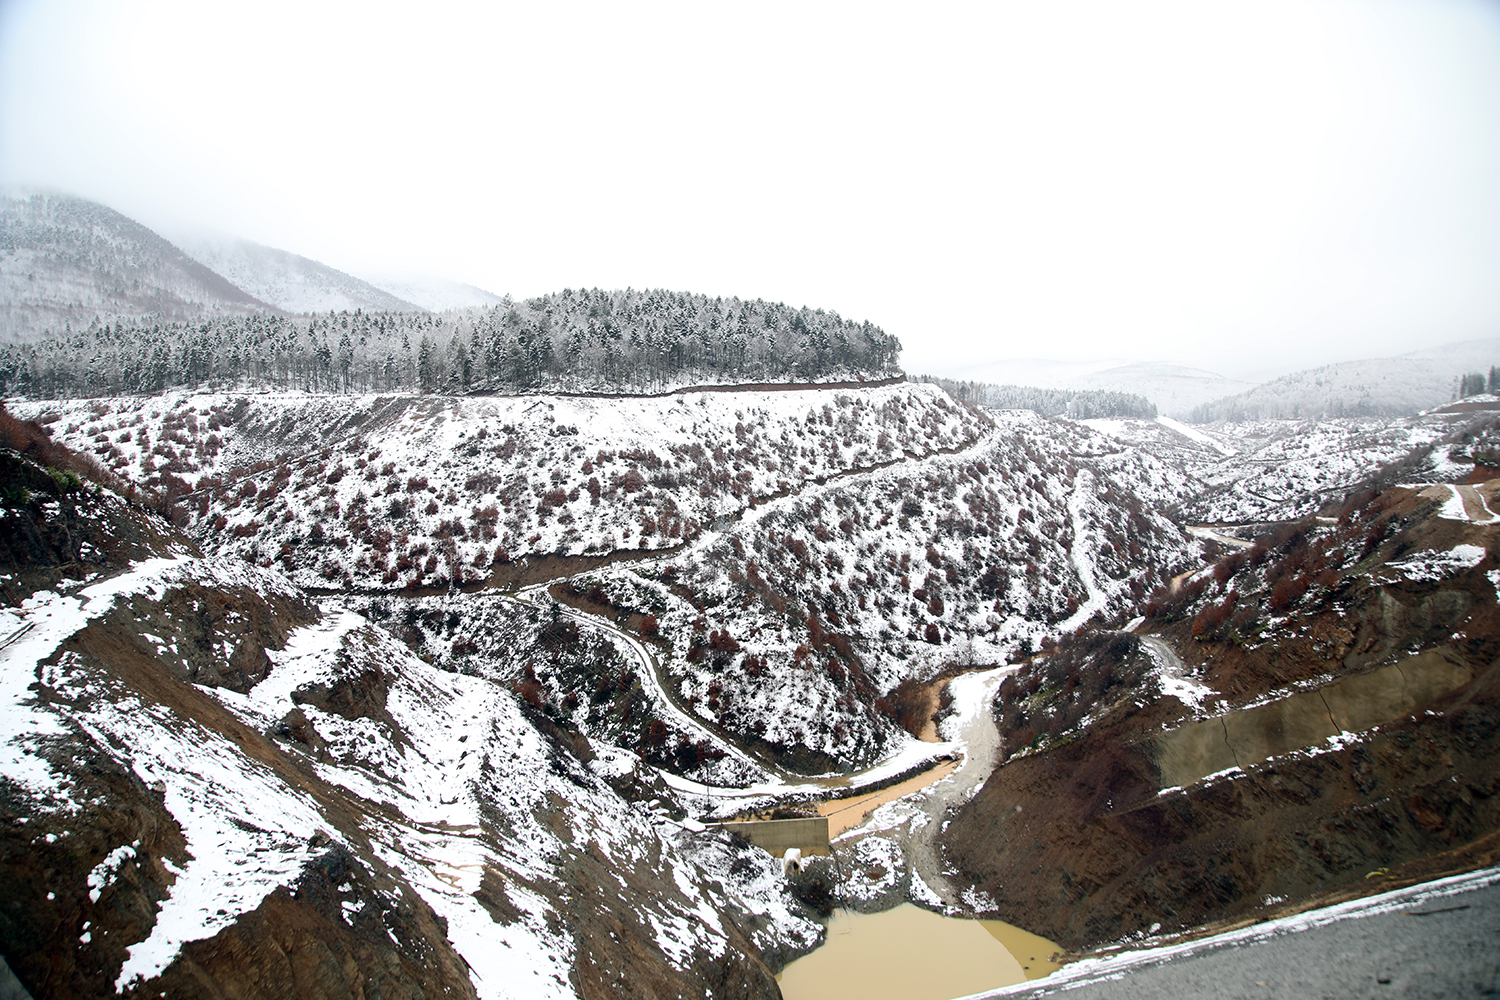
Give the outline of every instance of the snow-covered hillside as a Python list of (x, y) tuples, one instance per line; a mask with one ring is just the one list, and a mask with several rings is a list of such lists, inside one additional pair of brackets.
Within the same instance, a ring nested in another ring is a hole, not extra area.
[(1346, 492), (1364, 485), (1383, 468), (1394, 466), (1395, 482), (1412, 480), (1461, 481), (1473, 471), (1475, 456), (1486, 457), (1494, 449), (1486, 428), (1496, 420), (1488, 410), (1444, 407), (1415, 417), (1245, 421), (1208, 426), (1183, 424), (1166, 417), (1154, 422), (1131, 420), (1089, 420), (1088, 426), (1137, 447), (1187, 474), (1192, 480), (1183, 499), (1167, 506), (1184, 523), (1248, 524), (1290, 520), (1314, 514), (1330, 503), (1341, 502)]
[[(97, 576), (72, 595), (40, 591), (0, 616), (8, 642), (0, 655), (1, 766), (11, 806), (50, 871), (6, 902), (35, 914), (61, 913), (82, 942), (64, 955), (79, 966), (75, 987), (92, 996), (130, 988), (176, 993), (189, 981), (244, 981), (253, 968), (216, 965), (213, 951), (255, 931), (255, 919), (288, 920), (281, 934), (312, 933), (338, 951), (372, 940), (389, 955), (384, 974), (392, 985), (416, 982), (420, 992), (493, 997), (591, 995), (619, 975), (639, 975), (676, 991), (773, 993), (756, 952), (809, 947), (822, 931), (787, 907), (772, 858), (737, 847), (723, 834), (696, 833), (623, 799), (554, 732), (538, 729), (511, 695), (482, 679), (436, 671), (357, 614), (313, 612), (277, 640), (266, 600), (295, 605), (302, 599), (289, 580), (238, 561), (182, 554)], [(263, 670), (240, 684), (171, 677), (171, 663), (230, 665), (247, 618), (259, 624)], [(115, 773), (130, 776), (135, 791), (102, 790)], [(305, 942), (282, 940), (287, 953)]]
[(1304, 421), (1255, 421), (1218, 427), (1215, 434), (1232, 444), (1238, 453), (1196, 473), (1208, 486), (1201, 495), (1180, 509), (1184, 519), (1214, 523), (1237, 523), (1288, 520), (1309, 515), (1365, 482), (1382, 468), (1395, 463), (1403, 467), (1398, 480), (1461, 481), (1473, 470), (1472, 456), (1449, 457), (1463, 450), (1457, 439), (1469, 429), (1492, 421), (1485, 413), (1460, 412), (1391, 420), (1359, 419)]
[(35, 340), (48, 332), (61, 333), (67, 325), (77, 332), (95, 322), (146, 317), (167, 322), (195, 319), (208, 315), (237, 315), (268, 311), (272, 308), (196, 261), (149, 229), (102, 205), (79, 198), (56, 194), (13, 189), (0, 193), (0, 342)]
[(1316, 419), (1328, 417), (1373, 417), (1410, 415), (1446, 400), (1453, 394), (1454, 381), (1463, 369), (1440, 361), (1406, 357), (1346, 362), (1289, 374), (1242, 393), (1195, 407), (1191, 419), (1198, 423), (1276, 419)]
[(553, 392), (660, 393), (707, 385), (864, 383), (899, 380), (899, 341), (868, 322), (851, 322), (830, 311), (659, 290), (566, 290), (520, 302), (439, 313), (344, 312), (306, 317), (264, 316), (218, 318), (163, 326), (157, 323), (95, 327), (27, 344), (0, 345), (0, 393), (38, 398), (74, 398), (160, 392), (171, 389), (288, 390), (358, 394), (367, 392), (440, 394)]
[(226, 235), (199, 233), (175, 238), (175, 243), (193, 258), (256, 298), (288, 313), (302, 314), (356, 310), (400, 312), (421, 310), (421, 306), (317, 261), (282, 250)]
[(947, 666), (1000, 662), (1095, 619), (1111, 619), (1154, 585), (1162, 569), (1191, 559), (1194, 548), (1156, 508), (1179, 496), (1187, 483), (1180, 473), (1082, 428), (1020, 412), (1003, 415), (995, 433), (966, 451), (832, 482), (767, 505), (721, 532), (707, 535), (650, 577), (632, 565), (615, 565), (579, 581), (585, 589), (596, 578), (613, 602), (630, 606), (648, 600), (675, 653), (667, 662), (686, 700), (702, 716), (746, 738), (815, 750), (839, 761), (867, 761), (886, 748), (891, 736), (867, 707), (907, 683), (927, 680)]
[[(306, 587), (397, 593), (451, 585), (516, 584), (573, 576), (575, 593), (658, 620), (677, 694), (703, 718), (749, 741), (761, 740), (818, 768), (869, 760), (888, 749), (896, 732), (873, 704), (904, 681), (927, 678), (945, 662), (1001, 658), (1099, 615), (1109, 617), (1158, 582), (1155, 575), (1191, 556), (1185, 538), (1157, 512), (1186, 499), (1194, 484), (1167, 464), (1078, 425), (1020, 411), (992, 415), (956, 402), (932, 385), (898, 384), (859, 389), (684, 393), (662, 398), (183, 396), (19, 405), (20, 413), (42, 417), (60, 441), (94, 451), (121, 474), (173, 494), (182, 517), (206, 547), (284, 571)], [(544, 684), (565, 665), (530, 656), (537, 632), (498, 651), (470, 650), (475, 629), (431, 628), (408, 622), (421, 647), (462, 667), (466, 655), (490, 656), (497, 677)], [(607, 731), (643, 753), (641, 726), (663, 713), (605, 693), (614, 715)], [(571, 685), (620, 676), (622, 654), (606, 650)], [(801, 710), (778, 709), (787, 692), (760, 680), (792, 677)], [(718, 687), (696, 665), (705, 659), (728, 671)], [(697, 651), (712, 632), (724, 635), (711, 656)], [(670, 748), (697, 739), (675, 729)], [(557, 709), (587, 718), (588, 704)], [(553, 686), (559, 707), (569, 691)]]
[(698, 392), (658, 398), (502, 397), (336, 397), (301, 395), (173, 395), (84, 402), (16, 404), (17, 413), (42, 416), (58, 440), (100, 453), (106, 462), (137, 482), (169, 484), (174, 476), (206, 544), (262, 562), (276, 562), (304, 585), (392, 586), (486, 579), (492, 567), (535, 554), (582, 555), (671, 548), (713, 523), (742, 514), (756, 497), (768, 498), (818, 478), (969, 445), (989, 430), (989, 419), (930, 386), (894, 385), (870, 389), (738, 393)]
[(406, 274), (365, 275), (364, 280), (391, 295), (433, 312), (501, 304), (506, 301), (505, 297), (472, 285), (428, 275)]

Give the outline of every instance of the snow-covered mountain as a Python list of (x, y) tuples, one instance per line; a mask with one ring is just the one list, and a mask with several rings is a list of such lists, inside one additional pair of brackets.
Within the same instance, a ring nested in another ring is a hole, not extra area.
[[(1500, 818), (1496, 788), (1497, 517), (1500, 417), (1475, 405), (1415, 415), (1181, 423), (1143, 401), (1065, 397), (1052, 416), (901, 379), (895, 338), (828, 312), (680, 293), (587, 290), (437, 313), (360, 311), (204, 319), (110, 328), (1, 348), (0, 448), (0, 852), (0, 951), (34, 995), (411, 997), (777, 996), (773, 972), (820, 941), (827, 907), (902, 901), (1045, 924), (1069, 948), (1301, 903), (1324, 891), (1366, 892), (1372, 867), (1487, 864)], [(800, 871), (712, 825), (721, 819), (854, 808), (831, 798), (887, 786), (947, 757), (958, 769), (834, 843)], [(219, 259), (289, 309), (350, 289), (294, 256), (250, 244)], [(1094, 396), (1155, 391), (1170, 409), (1217, 377), (1167, 365), (1089, 372)], [(1355, 367), (1267, 394), (1296, 408), (1380, 373)], [(1333, 719), (1362, 700), (1395, 712), (1389, 736)], [(1388, 369), (1483, 368), (1484, 343)], [(1276, 711), (1305, 695), (1316, 735), (1294, 744)], [(76, 245), (116, 247), (121, 221), (70, 223)], [(1413, 712), (1403, 670), (1448, 684)], [(96, 257), (25, 251), (97, 277)]]
[(1492, 668), (1500, 649), (1497, 486), (1493, 478), (1483, 485), (1409, 484), (1363, 491), (1314, 518), (1286, 523), (1248, 543), (1224, 537), (1217, 558), (1154, 592), (1133, 630), (1076, 636), (1003, 680), (995, 705), (1006, 759), (971, 800), (954, 810), (938, 837), (945, 863), (991, 900), (997, 913), (1071, 948), (1175, 933), (1215, 921), (1239, 926), (1305, 910), (1310, 899), (1348, 897), (1492, 865), (1500, 802), (1475, 790), (1500, 787), (1500, 675)]
[[(1298, 652), (1297, 682), (1322, 683), (1344, 632), (1334, 571), (1356, 582), (1378, 656), (1415, 638), (1393, 607), (1458, 556), (1424, 557), (1395, 533), (1438, 508), (1490, 524), (1494, 491), (1453, 486), (1387, 507), (1364, 486), (1373, 471), (1466, 479), (1497, 447), (1493, 413), (1189, 427), (1171, 419), (1073, 421), (968, 405), (931, 384), (875, 381), (865, 385), (727, 385), (654, 396), (373, 394), (243, 391), (13, 402), (14, 452), (0, 451), (0, 573), (13, 606), (0, 612), (0, 711), (7, 726), (0, 771), (21, 793), (0, 845), (53, 874), (0, 883), (35, 924), (59, 929), (8, 955), (50, 995), (185, 991), (188, 980), (240, 995), (274, 993), (262, 963), (234, 959), (275, 948), (290, 958), (282, 995), (371, 991), (369, 976), (414, 995), (578, 997), (619, 994), (622, 975), (663, 995), (775, 995), (769, 972), (820, 938), (808, 899), (915, 899), (987, 914), (1021, 905), (995, 887), (1012, 886), (1069, 941), (1085, 945), (1169, 919), (1158, 911), (1062, 905), (1116, 884), (1088, 875), (1062, 900), (1053, 877), (1007, 851), (998, 833), (1081, 874), (1129, 863), (1143, 840), (1112, 810), (1204, 809), (1192, 823), (1160, 822), (1177, 845), (1200, 827), (1243, 833), (1212, 777), (1159, 788), (1152, 747), (1195, 723), (1211, 698), (1280, 697), (1283, 638)], [(983, 774), (841, 840), (823, 883), (794, 881), (771, 857), (701, 823), (885, 783), (947, 753)], [(1489, 537), (1463, 537), (1461, 586), (1410, 620), (1447, 623), (1421, 641), (1457, 643), (1453, 614), (1495, 615)], [(1176, 512), (1222, 519), (1301, 518), (1236, 564), (1213, 564), (1231, 532), (1184, 532)], [(947, 677), (978, 670), (956, 700), (962, 731), (1001, 724), (1005, 743), (927, 743), (916, 739)], [(1250, 913), (1281, 888), (1259, 879), (1223, 898), (1186, 862), (1159, 895)], [(35, 443), (44, 428), (65, 446), (97, 458), (138, 502), (79, 487), (61, 450)], [(1219, 667), (1186, 666), (1130, 631), (1132, 617), (1172, 627), (1183, 658), (1226, 643)], [(1422, 859), (1432, 837), (1395, 853), (1351, 825), (1339, 835), (1353, 858)], [(1346, 808), (1299, 799), (1293, 813), (1265, 811), (1290, 831)], [(1462, 640), (1475, 664), (1495, 657), (1489, 625)], [(306, 955), (328, 951), (339, 960), (315, 966), (319, 990), (295, 978)], [(1359, 563), (1375, 544), (1401, 579)], [(1317, 519), (1357, 488), (1356, 514)], [(1285, 614), (1304, 594), (1320, 625)], [(922, 837), (946, 839), (948, 854), (925, 856)]]
[(1205, 370), (1164, 363), (1138, 363), (1072, 377), (1067, 383), (1067, 388), (1126, 392), (1141, 395), (1155, 403), (1160, 413), (1170, 417), (1184, 418), (1190, 415), (1196, 407), (1220, 398), (1252, 389), (1254, 384), (1227, 378)]
[[(1077, 425), (1019, 411), (996, 415), (956, 402), (933, 385), (904, 383), (866, 388), (686, 392), (661, 398), (594, 399), (558, 396), (475, 398), (177, 395), (128, 400), (17, 404), (19, 413), (47, 420), (65, 444), (95, 450), (119, 473), (169, 493), (192, 493), (182, 511), (209, 549), (280, 568), (305, 587), (366, 592), (530, 583), (529, 561), (542, 560), (538, 581), (581, 574), (580, 592), (623, 609), (655, 615), (682, 693), (708, 721), (818, 769), (874, 759), (897, 735), (872, 704), (906, 679), (926, 677), (952, 656), (1002, 658), (1058, 629), (1119, 612), (1144, 585), (1138, 576), (1191, 558), (1185, 537), (1155, 511), (1186, 499), (1190, 482), (1166, 464)], [(781, 673), (812, 655), (841, 661), (839, 672), (793, 670), (807, 718), (779, 712), (757, 679), (766, 668)], [(412, 628), (429, 654), (463, 658), (471, 643), (505, 635), (501, 622), (454, 631)], [(734, 654), (716, 668), (723, 700), (691, 663), (702, 627), (733, 637)], [(706, 615), (671, 585), (671, 580), (719, 608)], [(529, 644), (506, 639), (499, 652), (515, 680), (514, 650)], [(546, 683), (552, 669), (536, 661), (537, 680)]]
[(22, 190), (0, 192), (0, 341), (28, 341), (65, 328), (82, 329), (94, 322), (147, 317), (169, 322), (197, 319), (207, 315), (240, 315), (275, 310), (145, 227), (101, 204), (66, 195)]
[(398, 312), (438, 311), (499, 304), (506, 299), (470, 285), (422, 275), (403, 275), (366, 281), (300, 255), (225, 234), (201, 232), (175, 233), (170, 240), (106, 206), (70, 195), (14, 188), (0, 192), (0, 343), (36, 340), (66, 327), (78, 331), (96, 322), (141, 321), (169, 323), (257, 313)]
[(1500, 365), (1500, 337), (1448, 343), (1411, 352), (1400, 357), (1435, 362), (1458, 374), (1477, 371), (1486, 374), (1491, 366)]
[(1405, 416), (1437, 405), (1453, 397), (1458, 377), (1470, 371), (1487, 372), (1490, 365), (1500, 363), (1500, 341), (1473, 341), (1400, 357), (1345, 362), (1288, 374), (1244, 392), (1198, 406), (1190, 418), (1199, 423), (1272, 419), (1316, 419), (1326, 417)]
[(407, 274), (366, 276), (368, 283), (396, 297), (434, 312), (478, 306), (496, 305), (506, 301), (504, 297), (472, 285), (428, 275), (405, 273)]
[(424, 307), (317, 261), (285, 251), (227, 235), (199, 233), (177, 236), (175, 241), (188, 255), (258, 299), (289, 313), (302, 314), (356, 310), (395, 312), (420, 311)]

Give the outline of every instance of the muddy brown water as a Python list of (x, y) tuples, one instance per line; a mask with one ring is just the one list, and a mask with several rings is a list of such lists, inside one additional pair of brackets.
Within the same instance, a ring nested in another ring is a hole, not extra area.
[(875, 915), (838, 911), (829, 923), (826, 944), (788, 965), (778, 979), (785, 1000), (946, 1000), (1039, 978), (1059, 968), (1050, 958), (1062, 950), (1052, 942), (1000, 921), (948, 918), (907, 903)]

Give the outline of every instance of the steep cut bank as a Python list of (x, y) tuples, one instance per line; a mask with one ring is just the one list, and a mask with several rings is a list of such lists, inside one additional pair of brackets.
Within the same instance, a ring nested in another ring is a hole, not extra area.
[[(1173, 594), (1161, 590), (1148, 606), (1147, 635), (1082, 638), (1007, 680), (996, 704), (1008, 757), (938, 838), (950, 865), (997, 902), (995, 913), (1077, 950), (1136, 935), (1254, 917), (1494, 863), (1500, 853), (1500, 633), (1496, 529), (1430, 490), (1396, 489), (1352, 500), (1329, 524), (1303, 522), (1226, 556)], [(1498, 482), (1478, 489), (1491, 497)]]

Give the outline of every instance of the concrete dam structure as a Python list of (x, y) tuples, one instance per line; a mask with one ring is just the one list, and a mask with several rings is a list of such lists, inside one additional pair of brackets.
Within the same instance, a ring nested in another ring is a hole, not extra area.
[(796, 848), (804, 855), (830, 855), (829, 840), (829, 824), (826, 816), (790, 819), (733, 821), (717, 824), (724, 829), (743, 836), (752, 843), (776, 857), (782, 857), (787, 850)]

